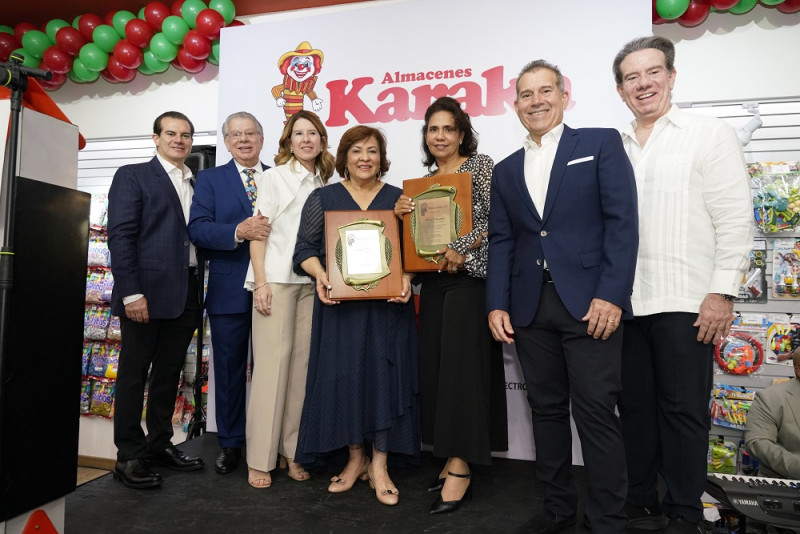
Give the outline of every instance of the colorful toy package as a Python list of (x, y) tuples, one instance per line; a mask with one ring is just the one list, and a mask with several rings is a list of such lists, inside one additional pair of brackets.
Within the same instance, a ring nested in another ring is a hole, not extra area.
[(750, 266), (744, 277), (740, 285), (736, 302), (752, 302), (763, 303), (767, 302), (767, 284), (766, 265), (767, 243), (765, 239), (754, 239), (753, 248), (750, 254)]
[(737, 452), (738, 449), (736, 445), (730, 442), (725, 442), (721, 436), (720, 438), (709, 441), (709, 447), (707, 459), (707, 471), (711, 473), (736, 474), (737, 470), (736, 464)]
[(791, 314), (767, 314), (766, 316), (768, 323), (767, 329), (766, 360), (767, 364), (793, 366), (792, 353), (797, 340), (800, 336), (800, 316), (794, 316)]
[(800, 238), (775, 238), (773, 246), (773, 285), (772, 289), (773, 297), (783, 299), (800, 297), (800, 256)]
[(800, 164), (796, 161), (791, 162), (762, 162), (748, 164), (748, 171), (750, 175), (755, 222), (758, 229), (765, 233), (792, 231), (800, 225)]
[(749, 410), (754, 397), (754, 391), (741, 386), (732, 386), (720, 383), (716, 383), (713, 388), (710, 403), (710, 412), (712, 424), (729, 428), (734, 428), (740, 430), (744, 430)]
[(96, 380), (93, 385), (90, 406), (90, 414), (110, 418), (113, 416), (114, 383), (102, 380)]
[(87, 265), (90, 267), (107, 267), (110, 265), (109, 260), (109, 253), (106, 236), (101, 234), (97, 234), (93, 233), (90, 237), (88, 252)]
[(737, 318), (727, 337), (715, 346), (715, 360), (718, 365), (718, 372), (739, 375), (749, 375), (757, 372), (765, 360), (764, 346), (767, 332), (766, 321), (762, 315), (750, 315)]
[(94, 304), (87, 304), (85, 308), (84, 338), (91, 340), (105, 340), (111, 314), (110, 307)]

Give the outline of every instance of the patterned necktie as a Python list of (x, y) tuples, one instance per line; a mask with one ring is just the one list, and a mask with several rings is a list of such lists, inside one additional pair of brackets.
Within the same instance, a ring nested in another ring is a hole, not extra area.
[(256, 204), (257, 195), (257, 191), (256, 184), (254, 179), (255, 169), (253, 168), (246, 168), (242, 170), (246, 174), (247, 179), (245, 183), (245, 188), (249, 201), (250, 199), (253, 208)]

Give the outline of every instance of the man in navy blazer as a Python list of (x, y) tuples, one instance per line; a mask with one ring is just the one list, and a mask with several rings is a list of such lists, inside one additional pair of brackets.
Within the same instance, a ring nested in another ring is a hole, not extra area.
[(253, 180), (269, 167), (259, 162), (263, 139), (263, 127), (251, 113), (239, 112), (229, 116), (222, 127), (225, 145), (233, 157), (227, 164), (199, 172), (192, 204), (188, 229), (191, 240), (204, 250), (209, 262), (208, 286), (205, 304), (210, 319), (214, 372), (214, 396), (218, 439), (221, 450), (215, 463), (215, 470), (221, 474), (231, 473), (238, 464), (245, 441), (245, 404), (246, 370), (251, 336), (252, 294), (243, 288), (250, 260), (249, 240), (265, 240), (271, 228), (266, 217), (253, 213), (257, 192), (253, 181), (248, 192), (248, 174), (252, 174)]
[(615, 413), (621, 380), (621, 319), (631, 317), (630, 299), (638, 244), (636, 191), (633, 172), (622, 146), (620, 135), (614, 129), (572, 129), (561, 123), (569, 98), (559, 68), (540, 59), (524, 67), (517, 81), (516, 112), (529, 133), (524, 147), (496, 165), (492, 181), (487, 282), (488, 323), (496, 340), (515, 344), (526, 382), (533, 423), (537, 479), (546, 486), (545, 509), (517, 530), (526, 533), (555, 533), (575, 524), (576, 494), (572, 477), (570, 406), (580, 436), (587, 477), (585, 517), (594, 532), (625, 532), (626, 465), (619, 419)]
[[(114, 285), (112, 296), (112, 314), (120, 316), (122, 340), (115, 394), (114, 441), (118, 451), (113, 476), (131, 488), (143, 488), (161, 485), (162, 478), (151, 470), (149, 463), (157, 463), (176, 470), (187, 471), (202, 468), (203, 460), (186, 455), (171, 444), (173, 414), (180, 375), (188, 347), (201, 316), (200, 289), (195, 251), (189, 240), (186, 226), (192, 194), (192, 174), (184, 162), (191, 149), (194, 127), (186, 116), (177, 112), (166, 112), (155, 119), (153, 137), (157, 154), (150, 162), (123, 166), (115, 173), (108, 197), (108, 244), (111, 256)], [(148, 368), (150, 372), (146, 411), (147, 437), (140, 426)]]

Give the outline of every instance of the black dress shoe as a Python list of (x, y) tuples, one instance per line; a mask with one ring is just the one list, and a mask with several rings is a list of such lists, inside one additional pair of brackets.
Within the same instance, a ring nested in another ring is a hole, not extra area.
[(134, 459), (126, 461), (116, 461), (113, 473), (113, 478), (120, 481), (129, 488), (139, 489), (160, 486), (163, 481), (160, 475), (150, 470), (143, 459)]
[(241, 449), (237, 448), (233, 448), (223, 447), (215, 462), (215, 471), (220, 474), (227, 474), (235, 470), (238, 465), (241, 455)]
[(440, 491), (444, 485), (446, 478), (439, 478), (437, 474), (437, 478), (434, 479), (427, 489), (428, 492)]
[(626, 504), (625, 511), (628, 517), (628, 528), (644, 530), (662, 530), (667, 526), (669, 519), (664, 515), (658, 502), (650, 506), (643, 507)]
[(574, 514), (569, 516), (559, 516), (549, 512), (538, 514), (517, 529), (516, 534), (555, 534), (575, 525), (576, 523), (576, 517)]
[[(461, 499), (452, 501), (443, 501), (441, 494), (436, 498), (429, 511), (430, 514), (436, 514), (447, 513), (455, 511), (461, 506), (462, 502), (467, 501), (472, 499), (472, 483), (470, 483)], [(457, 474), (448, 471), (448, 476), (454, 476), (452, 477), (471, 479), (471, 474)], [(441, 485), (445, 485), (443, 481)]]
[(167, 448), (153, 455), (149, 459), (150, 461), (178, 471), (191, 471), (203, 468), (204, 463), (201, 458), (189, 456), (170, 444)]

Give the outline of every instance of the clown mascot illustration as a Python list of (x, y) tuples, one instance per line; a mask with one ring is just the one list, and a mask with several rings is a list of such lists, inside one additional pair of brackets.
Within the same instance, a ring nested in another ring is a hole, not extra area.
[(295, 113), (303, 109), (304, 96), (308, 95), (314, 111), (320, 111), (322, 107), (322, 101), (313, 90), (324, 59), (322, 51), (311, 47), (310, 42), (304, 41), (298, 45), (296, 49), (282, 55), (278, 61), (279, 70), (284, 76), (283, 83), (272, 88), (272, 94), (276, 101), (278, 107), (283, 107), (287, 122)]

